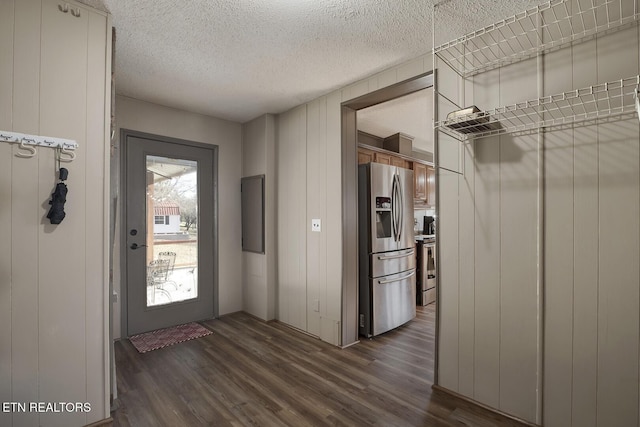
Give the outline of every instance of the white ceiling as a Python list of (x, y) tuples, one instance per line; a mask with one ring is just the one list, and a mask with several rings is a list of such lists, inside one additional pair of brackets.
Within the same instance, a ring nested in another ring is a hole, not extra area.
[[(405, 62), (429, 51), (432, 46), (432, 0), (81, 0), (82, 2), (111, 13), (117, 33), (115, 48), (116, 90), (118, 94), (159, 104), (239, 122), (246, 122), (265, 113), (279, 113), (400, 63)], [(437, 15), (437, 43), (441, 43), (538, 4), (542, 0), (448, 0)]]
[(433, 115), (433, 88), (421, 90), (417, 92), (357, 111), (357, 123), (358, 129), (373, 135), (384, 138), (400, 132), (413, 137), (412, 145), (414, 151), (433, 153), (433, 129), (432, 125)]

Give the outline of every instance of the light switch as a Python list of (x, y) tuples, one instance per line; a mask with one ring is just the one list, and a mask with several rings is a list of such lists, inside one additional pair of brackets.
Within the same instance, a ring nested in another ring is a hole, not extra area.
[(321, 230), (321, 220), (319, 219), (312, 219), (311, 230), (315, 232), (320, 232)]

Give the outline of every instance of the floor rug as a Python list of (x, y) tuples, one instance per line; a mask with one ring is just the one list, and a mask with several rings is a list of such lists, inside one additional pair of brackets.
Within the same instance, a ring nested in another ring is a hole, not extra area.
[(133, 336), (129, 338), (132, 343), (139, 353), (143, 353), (162, 348), (193, 339), (212, 334), (212, 331), (194, 322), (164, 329), (149, 332)]

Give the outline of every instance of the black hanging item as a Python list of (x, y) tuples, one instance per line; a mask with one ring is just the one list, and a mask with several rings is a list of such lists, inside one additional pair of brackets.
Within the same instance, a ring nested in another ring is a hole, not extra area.
[(66, 215), (64, 211), (64, 205), (66, 201), (67, 190), (68, 192), (67, 186), (63, 182), (59, 182), (56, 186), (55, 190), (52, 194), (52, 199), (48, 202), (51, 206), (47, 216), (50, 220), (51, 224), (60, 224)]
[(68, 169), (60, 167), (60, 161), (59, 152), (57, 152), (57, 157), (60, 183), (58, 182), (49, 202), (51, 206), (47, 215), (50, 220), (51, 224), (60, 224), (66, 215), (64, 211), (64, 205), (66, 201), (66, 196), (68, 191), (67, 187), (64, 183), (68, 176)]
[(59, 173), (59, 179), (60, 181), (64, 181), (67, 179), (68, 175), (68, 170), (65, 168), (60, 168)]

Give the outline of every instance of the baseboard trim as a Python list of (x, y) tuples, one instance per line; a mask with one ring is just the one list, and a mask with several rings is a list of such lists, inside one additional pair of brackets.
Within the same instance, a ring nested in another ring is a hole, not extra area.
[(308, 332), (303, 330), (296, 327), (280, 321), (276, 319), (274, 322), (275, 324), (280, 325), (286, 328), (299, 333), (318, 340), (321, 340), (319, 336), (314, 335)]
[(443, 393), (466, 402), (467, 403), (481, 408), (522, 424), (523, 426), (532, 427), (540, 427), (539, 425), (522, 419), (507, 413), (501, 411), (497, 409), (487, 405), (474, 400), (466, 396), (462, 395), (458, 393), (445, 388), (439, 385), (432, 385), (432, 390)]
[(114, 418), (110, 417), (109, 418), (99, 421), (87, 425), (84, 427), (97, 427), (112, 426), (113, 424), (113, 419)]
[(341, 349), (345, 349), (349, 347), (353, 346), (361, 342), (359, 341), (361, 340), (356, 340), (358, 341), (355, 341), (349, 344), (342, 346), (340, 346)]
[(234, 312), (226, 313), (215, 318), (205, 320), (201, 321), (204, 322), (210, 320), (221, 319), (228, 316), (235, 315), (239, 313), (244, 314), (263, 323), (269, 324), (270, 323), (275, 322), (278, 320), (276, 319), (266, 320), (259, 317), (253, 314), (243, 310), (239, 310)]
[(245, 311), (241, 311), (241, 313), (245, 314), (250, 317), (263, 323), (270, 324), (268, 323), (272, 323), (276, 321), (276, 319), (266, 320), (255, 315), (251, 313)]

